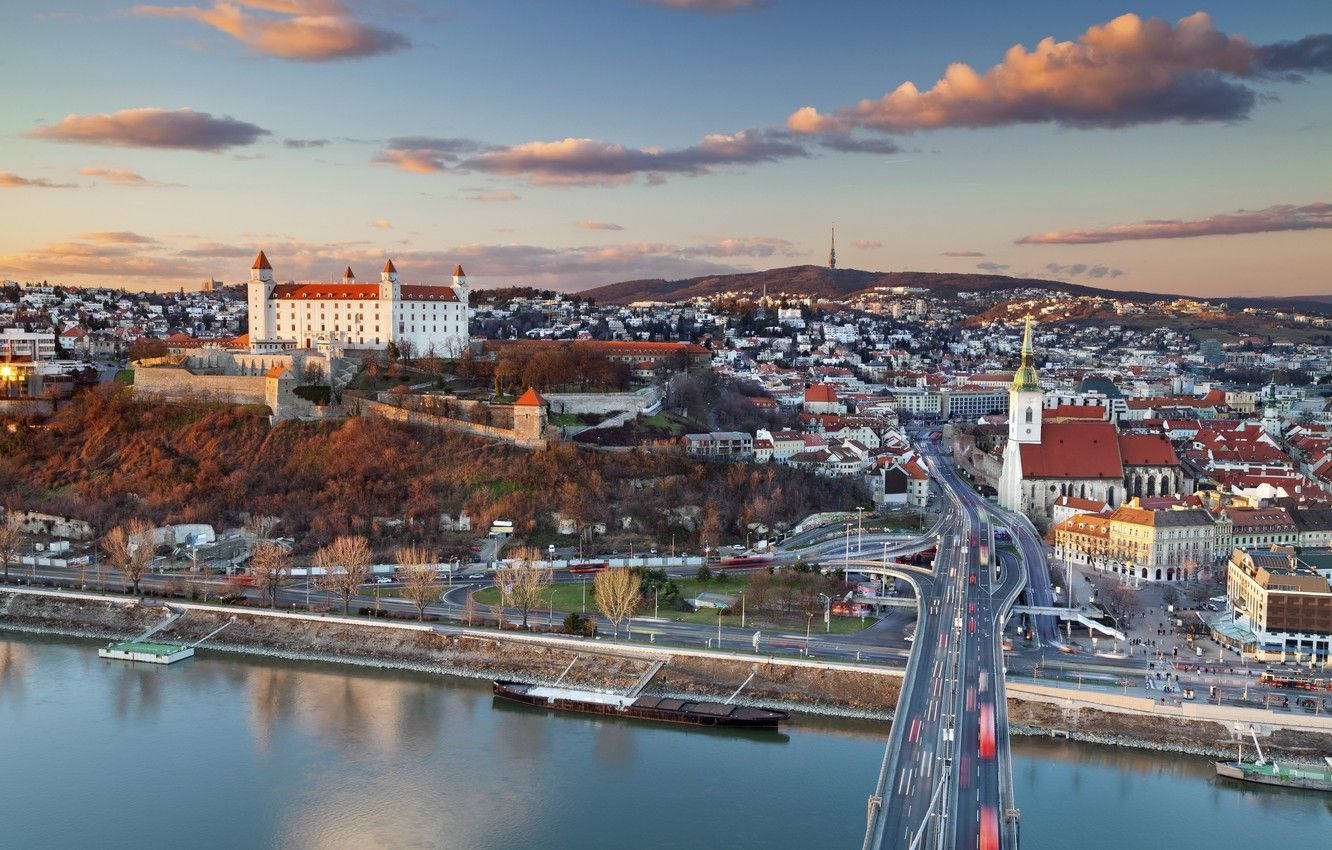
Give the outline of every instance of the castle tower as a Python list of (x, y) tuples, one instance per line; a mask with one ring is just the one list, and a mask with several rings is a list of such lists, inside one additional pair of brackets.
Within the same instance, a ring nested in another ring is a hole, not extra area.
[(836, 269), (835, 234), (835, 226), (833, 226), (831, 231), (830, 252), (828, 265), (829, 269)]
[(248, 333), (252, 346), (256, 341), (272, 339), (273, 329), (269, 316), (269, 304), (274, 288), (273, 270), (264, 252), (260, 250), (253, 263), (247, 288), (248, 318)]
[(465, 310), (468, 302), (469, 288), (463, 267), (460, 264), (456, 266), (453, 276), (453, 289), (459, 301)]
[(544, 430), (547, 422), (546, 409), (546, 402), (534, 388), (529, 387), (513, 404), (513, 428), (515, 441), (518, 445), (532, 448), (545, 446)]
[(355, 276), (350, 266), (347, 266), (342, 276), (342, 282), (346, 284), (354, 283)]
[(1020, 367), (1015, 373), (1009, 392), (1009, 440), (1016, 443), (1040, 444), (1041, 440), (1041, 423), (1043, 404), (1043, 393), (1041, 389), (1039, 376), (1033, 362), (1032, 334), (1033, 330), (1033, 321), (1028, 315), (1025, 325)]
[(380, 299), (397, 301), (400, 296), (400, 290), (398, 274), (392, 260), (388, 259), (381, 272), (380, 291)]

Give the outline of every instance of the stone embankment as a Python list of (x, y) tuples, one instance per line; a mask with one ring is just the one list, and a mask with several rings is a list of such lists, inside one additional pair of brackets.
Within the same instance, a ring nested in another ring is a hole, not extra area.
[[(597, 642), (519, 632), (503, 633), (401, 622), (363, 621), (337, 617), (171, 602), (171, 609), (186, 614), (154, 636), (157, 641), (191, 643), (230, 623), (201, 649), (366, 666), (399, 668), (477, 678), (504, 678), (536, 682), (552, 682), (578, 657), (563, 680), (573, 686), (624, 691), (632, 687), (655, 660), (667, 662), (647, 687), (647, 693), (724, 699), (754, 673), (736, 702), (824, 714), (890, 719), (899, 694), (902, 672), (872, 665)], [(1179, 706), (1157, 706), (1150, 699), (1013, 681), (1008, 688), (1010, 722), (1014, 733), (1058, 735), (1078, 740), (1209, 755), (1233, 755), (1236, 728), (1255, 725), (1266, 750), (1282, 757), (1313, 761), (1332, 752), (1332, 718), (1281, 714), (1190, 703)], [(161, 601), (11, 588), (0, 590), (0, 629), (107, 639), (128, 639), (165, 620), (169, 610)]]

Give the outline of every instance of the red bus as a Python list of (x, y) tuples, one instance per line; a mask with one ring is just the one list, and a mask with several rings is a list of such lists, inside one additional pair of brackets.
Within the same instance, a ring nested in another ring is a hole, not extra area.
[(730, 569), (759, 567), (766, 566), (773, 561), (773, 557), (769, 555), (743, 555), (741, 556), (724, 557), (718, 560), (715, 566), (719, 569)]
[(571, 561), (568, 567), (568, 572), (573, 573), (594, 573), (602, 571), (609, 567), (608, 562), (600, 560), (583, 560), (579, 561)]
[(993, 706), (989, 704), (983, 704), (980, 709), (979, 724), (979, 754), (982, 759), (994, 759), (996, 750)]
[(998, 823), (997, 813), (995, 807), (983, 806), (980, 810), (978, 845), (978, 850), (998, 850), (999, 846)]

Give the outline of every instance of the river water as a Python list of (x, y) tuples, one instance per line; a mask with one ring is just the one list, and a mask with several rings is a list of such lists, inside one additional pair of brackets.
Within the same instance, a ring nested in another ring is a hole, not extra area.
[[(493, 701), (485, 682), (207, 653), (168, 668), (100, 660), (90, 642), (0, 635), (0, 847), (212, 847), (685, 848), (859, 848), (866, 802), (881, 760), (887, 724), (796, 717), (782, 736), (703, 731), (510, 707)], [(1204, 759), (1020, 737), (1014, 741), (1014, 775), (1024, 848), (1204, 848), (1325, 847), (1332, 832), (1332, 796), (1218, 784)]]

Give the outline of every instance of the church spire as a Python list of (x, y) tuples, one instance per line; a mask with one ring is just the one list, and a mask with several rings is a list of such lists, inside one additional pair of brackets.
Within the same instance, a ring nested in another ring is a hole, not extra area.
[(1015, 390), (1040, 390), (1040, 383), (1039, 376), (1033, 362), (1033, 348), (1032, 343), (1033, 321), (1030, 315), (1026, 317), (1021, 356), (1020, 368), (1015, 372), (1012, 385)]
[(829, 259), (828, 265), (831, 270), (836, 268), (835, 232), (835, 224), (831, 231), (831, 235)]

